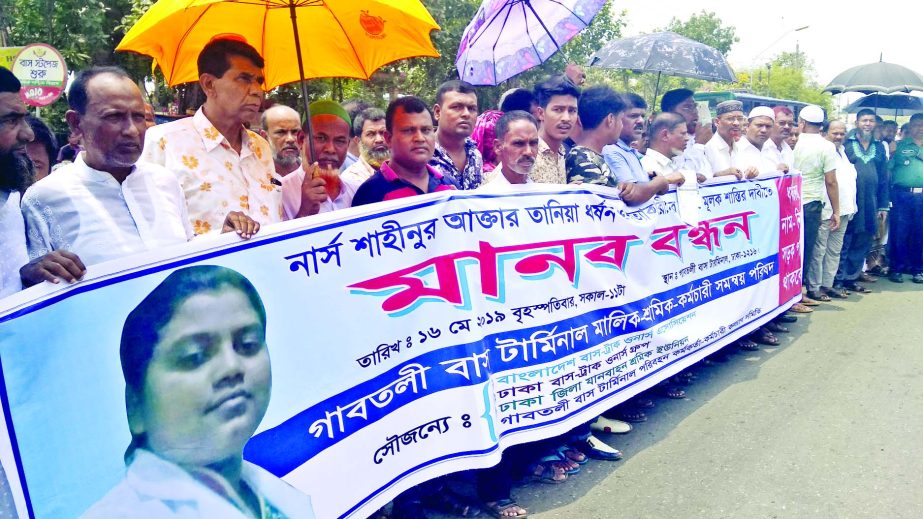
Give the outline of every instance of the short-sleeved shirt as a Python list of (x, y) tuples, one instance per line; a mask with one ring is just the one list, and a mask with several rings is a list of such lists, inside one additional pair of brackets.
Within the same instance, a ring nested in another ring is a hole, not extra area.
[(794, 168), (802, 172), (802, 204), (823, 200), (822, 194), (825, 189), (825, 173), (835, 171), (839, 158), (833, 143), (818, 134), (801, 133), (794, 151)]
[(602, 150), (602, 154), (611, 171), (616, 177), (618, 181), (640, 183), (644, 183), (650, 180), (641, 160), (643, 155), (620, 140), (616, 144), (604, 146)]
[(352, 207), (378, 202), (410, 197), (434, 192), (459, 189), (455, 179), (444, 175), (434, 168), (427, 165), (429, 175), (427, 191), (422, 191), (419, 187), (400, 178), (385, 161), (376, 173), (361, 185), (356, 192), (352, 202)]
[(470, 138), (466, 138), (464, 146), (466, 161), (464, 171), (459, 171), (452, 159), (437, 139), (433, 157), (428, 164), (444, 175), (454, 178), (462, 190), (476, 189), (482, 183), (483, 159), (475, 141)]
[(194, 116), (153, 127), (146, 132), (143, 160), (164, 166), (177, 176), (186, 198), (190, 221), (198, 234), (221, 228), (229, 211), (241, 211), (263, 225), (282, 221), (282, 198), (278, 180), (269, 143), (254, 132), (241, 128), (242, 136), (241, 153), (236, 152), (200, 108)]
[(566, 155), (565, 162), (568, 183), (575, 184), (584, 183), (617, 187), (619, 181), (612, 173), (603, 156), (590, 148), (580, 145), (574, 145)]
[(891, 171), (892, 185), (905, 188), (918, 187), (923, 187), (923, 147), (916, 145), (914, 141), (908, 137), (899, 142), (890, 160), (889, 167)]
[(562, 143), (557, 150), (554, 150), (540, 137), (535, 163), (531, 172), (530, 177), (532, 181), (537, 183), (560, 184), (567, 184), (567, 179), (565, 164), (565, 147)]

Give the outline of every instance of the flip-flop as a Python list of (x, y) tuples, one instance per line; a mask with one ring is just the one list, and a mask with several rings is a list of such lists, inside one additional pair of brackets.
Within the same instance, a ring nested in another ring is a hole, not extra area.
[[(493, 502), (483, 502), (482, 507), (493, 516), (499, 519), (520, 519), (528, 517), (528, 511), (514, 500), (510, 498), (506, 498)], [(504, 513), (514, 507), (518, 507), (527, 513), (523, 514), (513, 515), (504, 515)]]

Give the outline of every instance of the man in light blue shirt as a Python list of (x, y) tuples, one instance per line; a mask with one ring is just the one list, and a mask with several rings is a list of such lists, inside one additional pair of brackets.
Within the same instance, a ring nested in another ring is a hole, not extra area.
[(641, 164), (642, 154), (630, 147), (631, 142), (641, 139), (645, 128), (645, 119), (647, 104), (639, 95), (632, 93), (624, 93), (622, 95), (628, 107), (622, 117), (622, 130), (619, 141), (614, 144), (603, 147), (602, 153), (605, 160), (614, 175), (622, 182), (645, 183), (649, 181), (650, 177)]

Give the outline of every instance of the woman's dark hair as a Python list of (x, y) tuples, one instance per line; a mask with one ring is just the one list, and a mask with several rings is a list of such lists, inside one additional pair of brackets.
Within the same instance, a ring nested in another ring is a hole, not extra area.
[[(191, 297), (199, 293), (216, 291), (226, 288), (241, 290), (257, 314), (265, 332), (266, 322), (266, 311), (261, 299), (255, 288), (247, 278), (232, 269), (218, 266), (193, 266), (174, 271), (137, 305), (129, 314), (123, 326), (120, 345), (120, 358), (123, 375), (126, 385), (126, 402), (130, 391), (137, 395), (142, 395), (147, 370), (162, 330), (172, 319), (178, 307)], [(132, 441), (125, 455), (127, 461), (135, 449), (145, 444), (145, 438), (132, 435)]]
[(40, 143), (47, 152), (49, 160), (49, 167), (54, 166), (59, 150), (56, 138), (47, 125), (40, 119), (31, 115), (27, 117), (27, 121), (34, 133), (34, 142)]

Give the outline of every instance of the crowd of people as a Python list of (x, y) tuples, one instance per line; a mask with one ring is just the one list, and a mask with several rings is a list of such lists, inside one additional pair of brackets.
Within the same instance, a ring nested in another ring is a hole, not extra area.
[[(235, 232), (244, 240), (256, 235), (262, 226), (346, 208), (446, 190), (507, 189), (512, 183), (593, 184), (613, 188), (627, 205), (641, 204), (679, 184), (751, 179), (780, 171), (800, 171), (803, 179), (804, 295), (789, 311), (704, 361), (721, 363), (734, 348), (750, 351), (780, 343), (777, 334), (817, 305), (867, 290), (882, 275), (899, 284), (908, 273), (914, 283), (923, 283), (923, 233), (914, 232), (923, 215), (923, 114), (914, 115), (897, 140), (897, 126), (862, 110), (850, 132), (843, 121), (829, 120), (819, 106), (807, 106), (796, 115), (786, 106), (759, 106), (746, 114), (737, 100), (718, 104), (712, 121), (701, 121), (692, 90), (678, 89), (664, 93), (657, 111), (636, 94), (585, 84), (585, 75), (576, 65), (529, 88), (507, 91), (496, 109), (479, 114), (478, 90), (463, 81), (446, 81), (428, 101), (414, 96), (397, 97), (384, 111), (361, 101), (316, 100), (310, 104), (310, 132), (293, 107), (265, 104), (261, 55), (243, 41), (218, 39), (208, 44), (198, 58), (199, 83), (207, 101), (190, 117), (156, 126), (134, 78), (116, 67), (95, 67), (80, 71), (68, 89), (66, 122), (71, 130), (67, 145), (59, 148), (46, 124), (30, 115), (19, 97), (20, 83), (6, 68), (0, 71), (0, 297), (44, 281), (73, 283), (84, 277), (87, 266), (216, 233)], [(426, 507), (465, 516), (481, 507), (497, 517), (524, 517), (528, 512), (511, 497), (510, 486), (517, 479), (558, 485), (577, 474), (589, 458), (616, 462), (623, 454), (598, 436), (629, 433), (655, 404), (655, 397), (682, 398), (696, 374), (690, 369), (560, 437), (507, 449), (499, 466), (476, 472), (477, 503), (454, 492), (443, 478), (404, 492), (389, 508), (390, 517), (424, 517)], [(239, 490), (240, 478), (222, 483)]]

